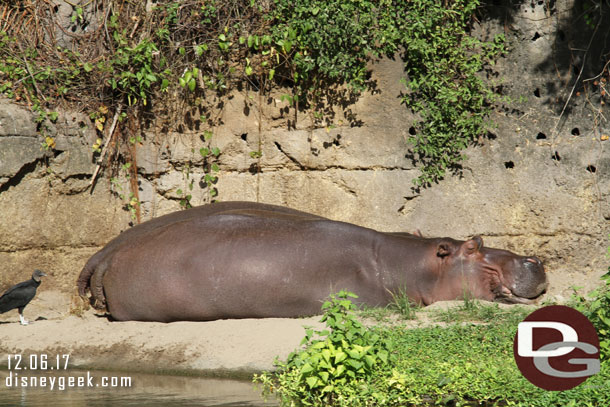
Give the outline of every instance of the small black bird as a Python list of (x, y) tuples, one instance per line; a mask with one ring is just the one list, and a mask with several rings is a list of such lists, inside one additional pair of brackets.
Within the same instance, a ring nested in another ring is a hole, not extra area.
[(37, 288), (41, 282), (41, 277), (46, 276), (44, 272), (36, 269), (32, 275), (32, 279), (20, 283), (8, 289), (0, 298), (0, 313), (3, 313), (13, 309), (18, 309), (21, 323), (23, 325), (27, 325), (28, 321), (23, 316), (23, 311), (25, 307), (35, 296)]

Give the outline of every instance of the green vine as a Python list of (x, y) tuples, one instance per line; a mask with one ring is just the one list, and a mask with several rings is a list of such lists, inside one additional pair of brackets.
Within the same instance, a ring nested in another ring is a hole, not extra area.
[[(502, 37), (486, 44), (469, 35), (470, 23), (478, 5), (478, 0), (435, 1), (431, 0), (330, 0), (275, 0), (271, 2), (250, 0), (160, 1), (146, 9), (146, 3), (120, 0), (101, 0), (95, 11), (87, 6), (73, 6), (72, 23), (75, 27), (91, 27), (90, 32), (73, 36), (71, 47), (57, 45), (40, 27), (54, 25), (51, 3), (21, 0), (12, 5), (1, 5), (6, 15), (19, 15), (21, 19), (6, 21), (0, 34), (0, 93), (45, 112), (53, 112), (58, 106), (77, 107), (90, 114), (101, 140), (92, 147), (97, 152), (105, 143), (107, 124), (116, 112), (126, 112), (133, 124), (147, 115), (157, 115), (177, 98), (202, 112), (200, 120), (202, 131), (210, 131), (218, 124), (211, 113), (215, 107), (207, 102), (206, 92), (214, 92), (221, 98), (229, 91), (242, 86), (263, 94), (275, 87), (288, 87), (292, 92), (281, 97), (294, 109), (309, 109), (315, 125), (332, 125), (335, 106), (352, 104), (360, 92), (374, 89), (369, 70), (370, 62), (384, 56), (401, 56), (405, 63), (404, 104), (422, 118), (412, 127), (413, 159), (421, 162), (422, 175), (416, 180), (417, 185), (428, 185), (443, 178), (447, 170), (459, 167), (463, 149), (485, 132), (487, 117), (494, 99), (491, 89), (477, 74), (490, 66), (504, 50)], [(108, 144), (119, 151), (134, 134), (121, 131), (122, 143)], [(122, 154), (107, 154), (116, 158)]]
[(447, 170), (458, 168), (463, 158), (462, 151), (486, 130), (487, 119), (494, 97), (492, 90), (477, 74), (487, 66), (493, 65), (495, 59), (505, 51), (503, 35), (496, 37), (493, 42), (483, 43), (468, 35), (469, 22), (479, 2), (470, 0), (457, 0), (449, 3), (447, 8), (436, 2), (420, 0), (412, 2), (412, 11), (405, 20), (409, 23), (400, 27), (406, 46), (405, 55), (407, 79), (403, 81), (407, 88), (402, 100), (407, 106), (420, 115), (421, 119), (415, 125), (415, 134), (411, 134), (410, 141), (415, 144), (414, 152), (422, 163), (421, 176), (414, 181), (418, 185), (428, 185), (443, 178)]

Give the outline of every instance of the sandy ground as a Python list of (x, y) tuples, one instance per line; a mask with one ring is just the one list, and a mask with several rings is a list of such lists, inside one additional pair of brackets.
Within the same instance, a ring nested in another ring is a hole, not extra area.
[(251, 319), (198, 322), (153, 323), (147, 322), (113, 322), (89, 309), (82, 318), (69, 314), (70, 297), (64, 294), (52, 291), (41, 291), (23, 312), (27, 320), (34, 322), (26, 326), (20, 325), (16, 309), (0, 315), (0, 365), (6, 365), (8, 354), (45, 354), (54, 360), (56, 355), (70, 354), (69, 368), (103, 369), (166, 373), (188, 373), (219, 376), (244, 377), (260, 371), (272, 369), (275, 357), (284, 358), (299, 346), (305, 332), (304, 326), (322, 327), (318, 317), (298, 319)]
[[(204, 322), (153, 323), (149, 322), (112, 322), (92, 310), (86, 311), (82, 317), (70, 315), (70, 297), (59, 292), (41, 290), (34, 300), (26, 308), (24, 314), (27, 319), (34, 322), (26, 326), (20, 325), (16, 309), (0, 315), (0, 366), (6, 366), (9, 355), (18, 354), (25, 356), (33, 354), (42, 355), (55, 362), (57, 355), (69, 354), (69, 368), (119, 370), (138, 372), (205, 375), (219, 377), (246, 378), (257, 372), (274, 369), (274, 358), (285, 359), (288, 354), (298, 348), (305, 333), (304, 325), (321, 329), (320, 317), (293, 319), (274, 318), (262, 319), (223, 320)], [(461, 301), (438, 302), (419, 312), (417, 321), (399, 321), (409, 326), (430, 325), (429, 311), (459, 305)]]

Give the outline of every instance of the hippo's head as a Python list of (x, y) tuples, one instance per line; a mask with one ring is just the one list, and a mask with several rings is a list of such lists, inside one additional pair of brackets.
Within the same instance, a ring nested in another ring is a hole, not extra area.
[(544, 292), (548, 284), (547, 278), (541, 261), (535, 257), (519, 256), (509, 251), (483, 247), (483, 241), (478, 235), (464, 242), (451, 239), (440, 239), (437, 248), (437, 259), (440, 263), (441, 278), (451, 287), (454, 294), (457, 288), (465, 291), (477, 298), (510, 303), (527, 303)]

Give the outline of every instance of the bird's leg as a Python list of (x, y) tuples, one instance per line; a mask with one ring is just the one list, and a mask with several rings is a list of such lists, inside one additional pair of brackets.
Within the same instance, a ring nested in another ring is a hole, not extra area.
[(21, 325), (27, 325), (30, 323), (24, 318), (23, 313), (23, 308), (21, 308), (18, 310), (19, 312), (20, 321)]

